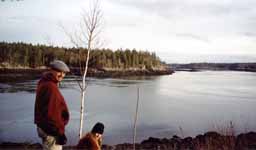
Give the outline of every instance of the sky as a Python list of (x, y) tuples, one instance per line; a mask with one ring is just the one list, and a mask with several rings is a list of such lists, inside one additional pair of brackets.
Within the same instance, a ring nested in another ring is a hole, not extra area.
[[(100, 6), (103, 13), (103, 23), (101, 37), (104, 44), (102, 48), (121, 49), (131, 49), (144, 50), (154, 52), (164, 61), (168, 63), (210, 62), (256, 62), (256, 0), (101, 0)], [(0, 41), (13, 42), (26, 42), (26, 43), (54, 45), (68, 47), (73, 46), (61, 25), (70, 33), (76, 31), (82, 20), (82, 12), (88, 10), (90, 4), (89, 0), (21, 0), (17, 1), (13, 0), (0, 1)]]

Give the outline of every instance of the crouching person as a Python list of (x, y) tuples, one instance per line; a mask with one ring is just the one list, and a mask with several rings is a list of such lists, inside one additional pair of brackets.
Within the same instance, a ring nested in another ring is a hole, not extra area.
[(101, 150), (102, 140), (102, 136), (104, 131), (104, 127), (103, 123), (98, 122), (98, 123), (95, 124), (90, 133), (87, 133), (84, 137), (83, 136), (80, 140), (77, 146), (78, 149), (96, 150)]

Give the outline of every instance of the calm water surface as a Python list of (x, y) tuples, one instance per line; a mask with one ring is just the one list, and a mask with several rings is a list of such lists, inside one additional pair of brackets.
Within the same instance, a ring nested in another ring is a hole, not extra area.
[[(256, 131), (256, 73), (242, 72), (219, 72), (207, 71), (205, 72), (178, 72), (170, 76), (147, 77), (119, 79), (102, 79), (90, 78), (85, 101), (85, 106), (86, 112), (84, 124), (84, 132), (89, 131), (94, 124), (99, 121), (105, 123), (104, 143), (109, 144), (114, 144), (132, 141), (132, 131), (137, 95), (137, 87), (140, 87), (140, 102), (137, 132), (138, 142), (151, 136), (158, 137), (165, 137), (169, 138), (176, 134), (180, 136), (194, 136), (210, 130), (220, 131), (226, 128), (231, 121), (234, 123), (236, 133), (251, 131)], [(33, 117), (35, 94), (34, 92), (37, 80), (8, 84), (0, 84), (0, 142), (6, 141), (21, 142), (39, 142), (33, 121)], [(69, 140), (68, 144), (76, 144), (78, 140), (80, 97), (79, 87), (73, 78), (66, 78), (62, 85), (61, 91), (66, 99), (71, 113), (71, 119), (66, 129), (66, 133)]]

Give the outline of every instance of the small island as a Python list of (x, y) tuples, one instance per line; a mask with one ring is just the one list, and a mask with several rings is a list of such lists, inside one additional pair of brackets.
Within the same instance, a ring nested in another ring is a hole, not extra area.
[[(35, 45), (23, 43), (14, 43), (0, 42), (0, 81), (3, 82), (7, 80), (6, 77), (8, 75), (10, 81), (12, 77), (16, 79), (22, 76), (23, 79), (30, 78), (32, 74), (34, 78), (37, 77), (45, 70), (46, 70), (49, 63), (55, 59), (60, 59), (67, 63), (71, 70), (71, 75), (81, 75), (85, 66), (86, 59), (87, 53), (87, 49), (83, 48), (72, 48), (58, 47), (42, 45)], [(120, 49), (116, 50), (106, 49), (93, 49), (90, 53), (88, 76), (91, 77), (113, 77), (134, 76), (165, 75), (169, 75), (175, 72), (169, 68), (155, 53), (133, 49), (134, 50), (126, 49), (124, 50)]]

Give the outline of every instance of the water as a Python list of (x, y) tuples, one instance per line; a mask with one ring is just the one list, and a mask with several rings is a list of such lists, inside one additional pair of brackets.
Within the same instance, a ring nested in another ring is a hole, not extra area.
[[(137, 131), (138, 142), (151, 136), (158, 137), (165, 137), (169, 138), (174, 135), (183, 136), (195, 136), (211, 130), (224, 131), (229, 124), (231, 120), (234, 125), (236, 133), (251, 131), (256, 131), (256, 95), (255, 91), (256, 87), (256, 74), (247, 72), (221, 72), (208, 71), (204, 72), (178, 72), (169, 76), (143, 77), (134, 77), (123, 79), (102, 79), (90, 78), (85, 101), (85, 105), (86, 113), (84, 123), (84, 132), (89, 131), (95, 123), (99, 121), (105, 123), (104, 144), (114, 144), (128, 142), (132, 142), (133, 125), (137, 95), (137, 87), (140, 87), (140, 97), (138, 122)], [(34, 90), (37, 81), (28, 81), (10, 84), (0, 84), (0, 142), (6, 141), (19, 142), (39, 142), (33, 120), (34, 103), (35, 97)], [(69, 140), (68, 145), (77, 143), (78, 139), (80, 101), (79, 87), (73, 78), (66, 78), (62, 85), (61, 91), (65, 97), (71, 113), (71, 119), (66, 129), (66, 133)]]

